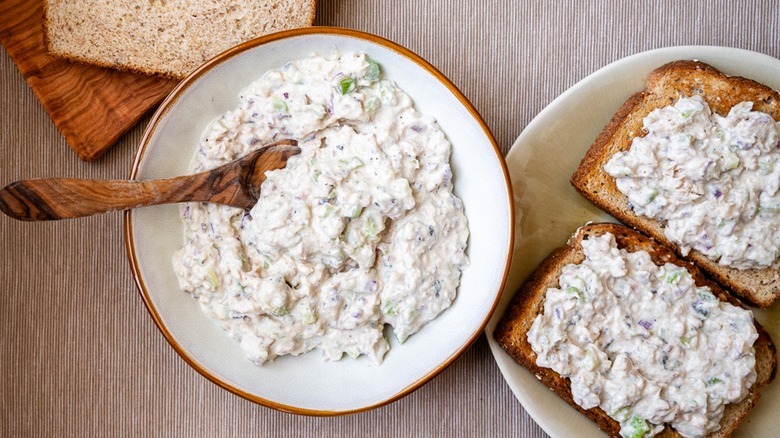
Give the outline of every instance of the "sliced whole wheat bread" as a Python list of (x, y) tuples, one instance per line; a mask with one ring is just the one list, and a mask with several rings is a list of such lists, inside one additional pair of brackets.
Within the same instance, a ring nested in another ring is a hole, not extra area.
[[(750, 79), (728, 76), (709, 65), (694, 61), (677, 61), (662, 66), (651, 73), (646, 82), (646, 90), (630, 97), (617, 111), (609, 123), (597, 138), (571, 178), (571, 183), (580, 194), (620, 221), (641, 231), (673, 249), (680, 255), (679, 248), (665, 237), (662, 223), (657, 220), (637, 215), (630, 208), (627, 197), (618, 190), (615, 180), (602, 169), (615, 153), (630, 149), (633, 138), (645, 135), (642, 119), (652, 111), (675, 103), (680, 97), (701, 96), (715, 113), (725, 116), (733, 106), (744, 101), (754, 102), (753, 110), (767, 113), (776, 120), (780, 120), (780, 93)], [(714, 279), (748, 302), (761, 307), (769, 307), (780, 294), (780, 270), (771, 268), (742, 270), (721, 265), (693, 249), (686, 257)]]
[[(580, 263), (584, 260), (581, 244), (583, 240), (609, 232), (615, 236), (618, 247), (631, 252), (642, 250), (647, 251), (655, 264), (671, 263), (688, 268), (698, 286), (708, 286), (716, 296), (735, 305), (739, 305), (736, 299), (702, 274), (694, 265), (677, 257), (675, 253), (652, 239), (630, 228), (616, 224), (592, 224), (581, 227), (569, 240), (566, 246), (559, 248), (549, 255), (532, 274), (516, 293), (493, 334), (498, 343), (515, 361), (529, 370), (543, 383), (576, 409), (596, 423), (600, 429), (614, 437), (619, 437), (620, 425), (599, 408), (583, 409), (573, 401), (569, 379), (561, 376), (551, 369), (537, 366), (536, 355), (527, 339), (527, 334), (537, 315), (544, 312), (545, 295), (548, 289), (558, 287), (562, 266)], [(767, 333), (759, 323), (755, 322), (759, 337), (755, 343), (757, 379), (744, 400), (726, 406), (720, 429), (711, 437), (725, 437), (730, 435), (743, 421), (760, 396), (760, 389), (771, 382), (776, 375), (777, 361), (775, 346)], [(667, 426), (657, 437), (678, 437), (679, 433)]]
[(208, 59), (237, 44), (262, 35), (286, 29), (310, 26), (314, 20), (316, 0), (231, 0), (216, 2), (197, 0), (159, 0), (143, 1), (121, 0), (45, 0), (44, 5), (44, 39), (48, 52), (53, 56), (106, 67), (174, 78), (183, 78)]

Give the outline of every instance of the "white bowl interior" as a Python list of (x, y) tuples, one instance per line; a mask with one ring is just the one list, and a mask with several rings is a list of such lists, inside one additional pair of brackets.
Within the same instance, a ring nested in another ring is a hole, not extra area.
[(326, 363), (317, 351), (297, 357), (284, 357), (260, 368), (247, 360), (241, 350), (219, 327), (204, 316), (191, 296), (181, 291), (172, 268), (172, 254), (182, 245), (182, 229), (177, 206), (161, 206), (134, 210), (128, 216), (131, 254), (145, 288), (146, 299), (183, 354), (221, 384), (256, 401), (285, 410), (333, 413), (348, 412), (382, 404), (404, 394), (435, 374), (477, 336), (494, 306), (504, 280), (510, 251), (512, 214), (508, 183), (505, 178), (503, 164), (491, 137), (455, 94), (435, 76), (403, 54), (387, 46), (351, 35), (332, 33), (310, 33), (279, 39), (252, 47), (213, 66), (186, 87), (165, 109), (165, 116), (153, 120), (147, 144), (139, 149), (140, 159), (135, 177), (142, 180), (169, 177), (186, 173), (201, 134), (211, 120), (238, 105), (239, 92), (264, 72), (315, 52), (324, 54), (335, 48), (341, 51), (364, 51), (381, 64), (383, 77), (394, 81), (411, 96), (419, 110), (435, 117), (453, 145), (452, 162), (456, 193), (464, 202), (470, 230), (468, 253), (471, 263), (464, 271), (454, 305), (401, 345), (390, 335), (391, 349), (380, 367), (365, 358)]

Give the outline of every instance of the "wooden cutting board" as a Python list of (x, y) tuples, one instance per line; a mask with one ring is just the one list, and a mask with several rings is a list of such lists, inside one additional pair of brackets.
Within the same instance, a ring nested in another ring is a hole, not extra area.
[(171, 80), (74, 63), (49, 56), (44, 46), (42, 25), (43, 0), (0, 0), (0, 41), (47, 112), (71, 148), (81, 159), (89, 161), (97, 159), (145, 114), (159, 103), (178, 82)]

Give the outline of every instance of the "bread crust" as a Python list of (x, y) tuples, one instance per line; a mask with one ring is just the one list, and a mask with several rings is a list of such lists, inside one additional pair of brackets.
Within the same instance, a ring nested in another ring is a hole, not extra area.
[[(581, 195), (623, 223), (639, 230), (674, 250), (682, 258), (680, 248), (667, 239), (660, 221), (636, 215), (629, 206), (627, 197), (618, 190), (615, 180), (602, 169), (615, 153), (630, 149), (633, 139), (644, 135), (643, 120), (651, 111), (673, 104), (682, 96), (700, 95), (715, 113), (725, 116), (733, 106), (744, 101), (754, 102), (753, 110), (769, 113), (775, 120), (780, 120), (780, 93), (764, 85), (746, 78), (726, 75), (710, 65), (696, 61), (675, 61), (662, 66), (652, 72), (646, 82), (646, 90), (633, 95), (620, 107), (596, 139), (571, 177), (570, 182)], [(693, 249), (686, 257), (715, 280), (749, 303), (762, 307), (769, 307), (780, 295), (780, 270), (771, 268), (742, 270), (721, 265)]]
[[(655, 264), (672, 263), (684, 267), (691, 273), (697, 286), (708, 286), (716, 296), (735, 305), (740, 305), (736, 299), (702, 274), (694, 265), (677, 257), (675, 253), (659, 244), (654, 240), (630, 228), (616, 224), (592, 224), (581, 227), (569, 240), (566, 246), (556, 249), (536, 269), (516, 293), (498, 324), (493, 334), (497, 342), (516, 362), (529, 370), (543, 383), (569, 404), (596, 423), (601, 430), (614, 437), (619, 437), (620, 425), (599, 408), (584, 409), (574, 402), (570, 387), (570, 380), (561, 376), (551, 369), (538, 366), (536, 362), (537, 356), (527, 339), (527, 334), (537, 315), (543, 314), (546, 290), (558, 287), (562, 267), (567, 264), (581, 263), (584, 259), (581, 243), (584, 239), (602, 235), (608, 232), (614, 235), (619, 248), (632, 252), (639, 250), (647, 251)], [(776, 375), (777, 361), (775, 345), (763, 327), (754, 320), (759, 336), (755, 343), (757, 379), (744, 400), (725, 406), (721, 429), (710, 437), (728, 437), (745, 418), (760, 396), (760, 389), (771, 382)], [(658, 437), (676, 437), (681, 436), (670, 427), (666, 427)]]

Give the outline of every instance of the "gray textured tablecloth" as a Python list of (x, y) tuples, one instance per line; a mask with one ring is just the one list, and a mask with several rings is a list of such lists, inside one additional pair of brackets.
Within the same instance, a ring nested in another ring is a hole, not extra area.
[[(207, 381), (176, 355), (152, 322), (135, 288), (126, 259), (120, 213), (53, 223), (22, 223), (0, 216), (0, 389), (0, 435), (5, 436), (405, 436), (545, 436), (510, 391), (494, 362), (484, 335), (460, 359), (426, 385), (401, 400), (369, 412), (334, 418), (303, 417), (277, 412), (242, 399)], [(448, 76), (478, 108), (506, 154), (525, 125), (555, 97), (595, 70), (630, 54), (661, 47), (696, 44), (733, 46), (780, 57), (780, 3), (772, 1), (630, 1), (319, 0), (316, 24), (355, 28), (393, 40), (421, 55)], [(0, 186), (18, 179), (53, 176), (125, 179), (148, 115), (96, 163), (84, 163), (69, 149), (3, 49), (0, 60)]]

